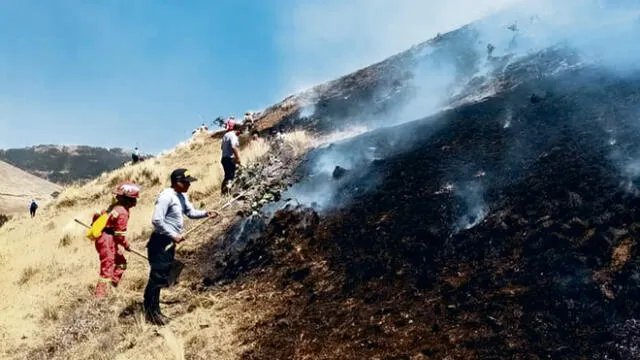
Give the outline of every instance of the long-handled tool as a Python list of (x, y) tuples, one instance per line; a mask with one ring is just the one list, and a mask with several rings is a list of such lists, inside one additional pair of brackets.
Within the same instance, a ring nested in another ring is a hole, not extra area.
[[(208, 218), (206, 218), (202, 220), (192, 228), (188, 230), (188, 231), (184, 233), (183, 237), (185, 237), (197, 229), (201, 226), (206, 222), (212, 218), (206, 217)], [(222, 210), (229, 206), (234, 202), (244, 195), (247, 191), (244, 191), (226, 203), (215, 212), (218, 212)], [(167, 251), (176, 245), (173, 241), (172, 243), (171, 243), (165, 247), (165, 251)]]
[[(134, 249), (131, 249), (131, 247), (128, 251), (134, 254), (147, 260), (148, 260), (147, 256), (146, 256), (140, 252)], [(90, 228), (90, 226), (77, 219), (74, 219), (75, 222), (87, 228)]]
[[(180, 274), (184, 268), (185, 264), (177, 259), (173, 259), (169, 272), (168, 279), (168, 285), (171, 286), (175, 284)], [(130, 249), (129, 251), (142, 258), (148, 260), (147, 256), (134, 249)], [(74, 219), (75, 222), (87, 228), (90, 228), (90, 226), (77, 219)]]

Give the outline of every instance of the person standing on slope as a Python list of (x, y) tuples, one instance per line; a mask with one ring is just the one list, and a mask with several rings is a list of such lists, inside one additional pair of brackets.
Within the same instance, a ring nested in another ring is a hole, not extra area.
[(35, 217), (36, 215), (36, 211), (38, 207), (38, 205), (35, 200), (36, 199), (32, 199), (32, 200), (29, 207), (31, 218)]
[(250, 112), (246, 112), (244, 116), (243, 123), (243, 125), (250, 129), (253, 129), (255, 118), (255, 117), (254, 113)]
[(138, 148), (139, 147), (135, 147), (133, 152), (132, 153), (132, 164), (135, 164), (141, 160), (140, 152)]
[(230, 121), (227, 125), (227, 131), (223, 137), (221, 143), (221, 148), (222, 156), (221, 161), (224, 171), (224, 178), (221, 187), (221, 194), (227, 194), (230, 190), (230, 182), (234, 180), (237, 166), (242, 164), (241, 163), (239, 152), (239, 130), (236, 130), (236, 124)]
[(92, 225), (102, 216), (108, 217), (101, 234), (95, 241), (95, 247), (100, 259), (100, 277), (95, 290), (95, 297), (102, 298), (106, 296), (108, 291), (109, 285), (117, 287), (127, 266), (127, 262), (118, 245), (122, 246), (125, 250), (130, 251), (130, 246), (126, 238), (126, 235), (130, 209), (136, 206), (139, 197), (140, 189), (135, 183), (126, 182), (117, 186), (113, 193), (115, 194), (114, 202), (105, 210), (93, 215)]
[(165, 251), (165, 247), (173, 242), (177, 244), (184, 241), (183, 233), (183, 214), (190, 218), (195, 219), (208, 217), (212, 218), (217, 216), (217, 213), (210, 211), (196, 210), (189, 201), (186, 194), (192, 182), (198, 180), (189, 174), (188, 170), (180, 168), (173, 171), (170, 176), (171, 187), (162, 191), (156, 201), (152, 221), (154, 230), (147, 245), (150, 268), (149, 279), (144, 292), (144, 307), (146, 321), (158, 325), (165, 325), (169, 319), (160, 312), (160, 292), (163, 287), (167, 287), (171, 268), (175, 255), (175, 246)]

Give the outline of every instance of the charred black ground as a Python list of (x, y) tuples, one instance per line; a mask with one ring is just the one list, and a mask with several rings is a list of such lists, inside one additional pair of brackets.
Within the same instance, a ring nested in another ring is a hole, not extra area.
[(250, 359), (312, 358), (317, 359), (531, 359), (552, 358), (575, 359), (623, 359), (640, 358), (634, 345), (640, 331), (637, 325), (640, 270), (635, 243), (640, 227), (639, 199), (634, 193), (633, 176), (623, 169), (638, 155), (636, 110), (640, 96), (640, 76), (636, 74), (624, 78), (592, 65), (569, 68), (551, 75), (559, 63), (577, 63), (571, 54), (553, 50), (507, 66), (495, 80), (503, 89), (483, 102), (461, 106), (427, 119), (371, 133), (309, 154), (307, 165), (327, 151), (358, 151), (365, 145), (377, 150), (381, 157), (348, 172), (338, 181), (336, 197), (342, 205), (319, 216), (312, 208), (290, 206), (277, 212), (256, 239), (222, 269), (210, 270), (212, 282), (255, 277), (282, 290), (282, 304), (276, 315), (250, 331), (247, 341), (259, 342), (244, 358)]

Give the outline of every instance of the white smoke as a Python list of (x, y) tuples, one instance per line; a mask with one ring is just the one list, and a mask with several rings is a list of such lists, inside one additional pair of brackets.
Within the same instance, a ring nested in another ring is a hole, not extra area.
[(630, 157), (624, 157), (620, 151), (613, 151), (612, 158), (622, 169), (622, 173), (623, 179), (621, 180), (620, 187), (627, 192), (636, 196), (640, 194), (640, 184), (638, 184), (638, 179), (640, 179), (640, 156)]
[(503, 128), (505, 129), (510, 128), (512, 123), (513, 117), (513, 112), (511, 107), (508, 107), (505, 113), (505, 115), (503, 121)]
[(454, 227), (453, 232), (456, 233), (465, 230), (471, 229), (481, 223), (489, 212), (489, 208), (484, 199), (484, 186), (478, 181), (473, 181), (460, 185), (462, 186), (454, 186), (454, 195), (462, 201), (459, 207), (460, 211), (454, 223)]
[(564, 44), (579, 50), (585, 60), (605, 65), (617, 70), (627, 70), (631, 67), (637, 68), (639, 64), (637, 60), (640, 53), (640, 45), (637, 40), (638, 31), (640, 27), (640, 3), (631, 1), (625, 3), (612, 1), (590, 0), (568, 0), (564, 1), (541, 0), (533, 2), (522, 2), (504, 11), (495, 14), (472, 25), (481, 35), (482, 42), (478, 44), (480, 50), (490, 42), (495, 48), (492, 56), (501, 56), (511, 54), (527, 55), (558, 44)]
[(413, 72), (414, 76), (411, 85), (416, 88), (416, 93), (413, 99), (407, 104), (400, 109), (392, 121), (386, 123), (388, 125), (397, 125), (432, 115), (442, 110), (444, 103), (455, 93), (456, 73), (456, 68), (450, 63), (438, 64), (431, 60), (427, 60), (420, 63)]
[(348, 1), (337, 0), (297, 1), (290, 5), (279, 8), (281, 33), (278, 39), (286, 65), (283, 75), (288, 92), (333, 79), (368, 65), (374, 63), (432, 37), (439, 33), (445, 33), (499, 10), (520, 0), (456, 0), (440, 1), (418, 0), (352, 0)]
[(315, 104), (312, 103), (312, 104), (306, 106), (302, 108), (302, 110), (300, 113), (300, 117), (312, 117), (315, 113)]
[[(317, 156), (313, 156), (308, 169), (308, 174), (306, 178), (294, 185), (283, 194), (283, 198), (294, 199), (297, 203), (312, 207), (319, 211), (329, 210), (341, 206), (343, 202), (336, 198), (341, 186), (350, 173), (362, 170), (374, 161), (383, 158), (375, 146), (364, 146), (356, 141), (354, 146), (352, 141), (368, 129), (363, 127), (356, 127), (328, 135), (322, 138), (325, 142), (317, 144), (316, 151), (321, 153)], [(368, 182), (360, 183), (355, 190), (365, 189), (375, 185), (373, 178)], [(334, 172), (338, 167), (347, 172), (344, 179), (334, 177)]]
[[(342, 123), (361, 123), (371, 131), (408, 122), (431, 115), (463, 103), (479, 101), (494, 94), (498, 90), (489, 74), (494, 70), (489, 60), (487, 47), (490, 43), (494, 47), (491, 57), (512, 55), (512, 62), (521, 57), (533, 54), (543, 49), (558, 45), (565, 45), (578, 50), (584, 62), (601, 64), (621, 73), (638, 67), (640, 55), (640, 42), (636, 41), (640, 24), (637, 13), (627, 7), (623, 10), (606, 2), (592, 0), (557, 2), (543, 0), (532, 3), (523, 3), (471, 25), (479, 35), (474, 54), (454, 55), (451, 56), (476, 56), (475, 74), (462, 77), (453, 57), (448, 62), (441, 58), (436, 61), (429, 56), (435, 49), (430, 46), (424, 46), (414, 54), (422, 59), (409, 70), (413, 75), (409, 85), (414, 91), (412, 99), (392, 114), (386, 113), (381, 115), (357, 114)], [(341, 181), (332, 179), (332, 173), (337, 165), (349, 171), (365, 171), (372, 162), (386, 158), (395, 153), (391, 149), (406, 145), (402, 136), (386, 138), (384, 146), (354, 139), (348, 146), (337, 143), (332, 147), (325, 148), (320, 156), (314, 158), (309, 178), (291, 189), (288, 196), (319, 209), (325, 209), (339, 205), (335, 203)], [(456, 231), (476, 226), (487, 214), (489, 210), (484, 199), (484, 190), (479, 183), (463, 184), (456, 194), (463, 202), (466, 210), (455, 222)], [(379, 88), (374, 98), (374, 103), (391, 99), (400, 89), (393, 86)], [(472, 78), (480, 79), (482, 91), (473, 92), (457, 98), (456, 103), (448, 103), (452, 97), (461, 95)], [(505, 129), (513, 127), (514, 117), (512, 108), (507, 106), (502, 122)], [(576, 64), (561, 63), (555, 72), (565, 71)], [(369, 188), (376, 186), (374, 181), (362, 186)], [(312, 116), (311, 110), (304, 109), (305, 115)], [(614, 146), (617, 141), (613, 137), (609, 143)], [(637, 172), (634, 164), (632, 172)]]

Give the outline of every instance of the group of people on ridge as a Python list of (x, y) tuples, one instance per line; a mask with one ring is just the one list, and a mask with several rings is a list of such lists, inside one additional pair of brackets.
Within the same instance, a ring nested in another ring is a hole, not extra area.
[[(169, 320), (160, 310), (160, 293), (162, 288), (169, 286), (170, 271), (175, 257), (175, 246), (169, 247), (170, 244), (179, 244), (185, 240), (183, 233), (184, 228), (183, 215), (193, 219), (218, 217), (217, 212), (195, 209), (189, 200), (187, 194), (191, 184), (198, 180), (183, 168), (177, 168), (170, 174), (170, 186), (162, 191), (157, 197), (151, 221), (154, 230), (147, 243), (147, 254), (150, 267), (149, 278), (144, 291), (143, 304), (146, 321), (158, 325), (165, 325)], [(127, 239), (127, 227), (131, 208), (135, 207), (140, 196), (140, 187), (133, 182), (125, 182), (118, 185), (113, 192), (115, 196), (110, 206), (101, 212), (93, 215), (92, 226), (102, 217), (104, 221), (104, 226), (95, 241), (95, 247), (100, 260), (100, 277), (95, 289), (95, 297), (102, 298), (106, 296), (110, 287), (117, 287), (127, 267), (127, 262), (120, 248), (130, 252), (131, 247)], [(238, 130), (233, 121), (226, 121), (226, 131), (221, 144), (222, 156), (221, 161), (225, 174), (222, 187), (222, 193), (229, 192), (229, 186), (235, 175), (236, 167), (240, 164)]]

